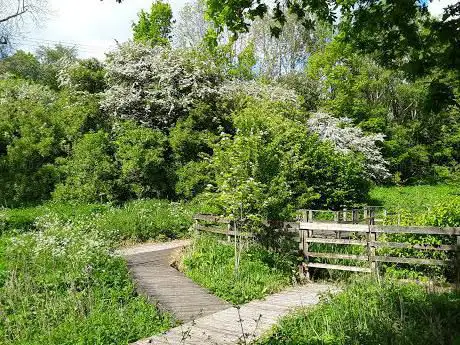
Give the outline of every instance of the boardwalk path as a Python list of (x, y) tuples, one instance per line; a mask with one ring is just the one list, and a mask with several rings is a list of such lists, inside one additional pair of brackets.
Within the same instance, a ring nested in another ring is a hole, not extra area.
[(170, 257), (177, 250), (188, 244), (187, 240), (172, 243), (147, 245), (121, 251), (127, 261), (139, 289), (149, 296), (158, 301), (162, 307), (173, 312), (179, 320), (186, 321), (183, 325), (172, 329), (165, 334), (138, 341), (134, 345), (144, 345), (153, 344), (164, 345), (168, 344), (203, 345), (248, 344), (272, 327), (280, 317), (297, 307), (314, 305), (318, 303), (320, 294), (333, 289), (329, 285), (311, 284), (290, 288), (281, 293), (272, 295), (263, 300), (249, 302), (238, 309), (218, 298), (199, 286), (169, 265)]
[(189, 241), (176, 241), (167, 243), (140, 245), (142, 246), (122, 250), (122, 255), (126, 258), (129, 267), (137, 286), (140, 291), (159, 303), (160, 307), (172, 312), (178, 320), (185, 322), (229, 308), (230, 304), (209, 293), (207, 290), (199, 286), (190, 279), (174, 268), (170, 266), (171, 257), (178, 251), (185, 246), (189, 244)]

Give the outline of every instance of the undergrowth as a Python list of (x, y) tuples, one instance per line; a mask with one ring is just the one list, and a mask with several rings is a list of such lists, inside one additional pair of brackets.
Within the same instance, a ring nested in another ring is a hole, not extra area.
[(185, 205), (161, 200), (139, 200), (128, 203), (121, 207), (106, 205), (80, 205), (51, 203), (32, 208), (0, 210), (0, 344), (30, 344), (126, 344), (168, 329), (175, 323), (170, 316), (161, 312), (143, 297), (137, 295), (124, 260), (111, 254), (113, 248), (126, 241), (165, 240), (187, 236), (187, 231), (192, 223), (192, 210)]
[(453, 293), (428, 293), (424, 287), (411, 283), (401, 283), (391, 280), (384, 280), (380, 283), (369, 277), (354, 278), (343, 292), (335, 296), (330, 295), (324, 296), (321, 303), (312, 309), (308, 308), (302, 309), (283, 319), (266, 338), (258, 342), (258, 345), (281, 345), (285, 344), (308, 345), (413, 345), (452, 345), (460, 343), (460, 295)]
[(188, 235), (187, 231), (192, 223), (192, 217), (194, 208), (186, 204), (153, 199), (154, 200), (140, 200), (132, 201), (118, 207), (100, 204), (74, 204), (50, 203), (38, 207), (18, 209), (0, 209), (0, 234), (15, 234), (38, 230), (36, 226), (36, 220), (44, 216), (50, 216), (65, 221), (77, 219), (81, 222), (85, 222), (93, 228), (97, 229), (100, 234), (106, 237), (119, 242), (123, 241), (138, 242), (149, 240), (163, 240), (181, 238)]
[(233, 245), (220, 242), (215, 237), (203, 235), (195, 239), (193, 244), (184, 254), (182, 263), (185, 274), (198, 283), (211, 291), (218, 296), (234, 304), (241, 304), (254, 299), (258, 299), (280, 290), (291, 283), (295, 267), (290, 258), (278, 253), (270, 252), (258, 245), (250, 245), (242, 251), (238, 273), (235, 270), (235, 253)]

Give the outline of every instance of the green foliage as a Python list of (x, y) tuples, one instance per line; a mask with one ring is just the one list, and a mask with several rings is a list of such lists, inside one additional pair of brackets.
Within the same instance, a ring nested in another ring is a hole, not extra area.
[(345, 345), (366, 344), (373, 345), (408, 344), (428, 345), (433, 343), (446, 345), (455, 344), (460, 340), (458, 321), (460, 313), (460, 295), (452, 293), (427, 293), (424, 287), (409, 283), (400, 283), (390, 280), (384, 280), (379, 283), (374, 280), (354, 278), (352, 283), (341, 293), (336, 296), (325, 296), (321, 304), (314, 308), (301, 310), (294, 313), (283, 319), (269, 336), (257, 344), (299, 344), (317, 345), (324, 344)]
[[(437, 79), (436, 74), (410, 81), (399, 71), (388, 70), (378, 65), (372, 56), (362, 56), (355, 51), (352, 46), (336, 38), (321, 51), (312, 55), (307, 66), (307, 75), (320, 85), (320, 93), (325, 96), (318, 106), (323, 107), (338, 117), (347, 116), (364, 130), (373, 133), (382, 133), (387, 136), (383, 146), (384, 157), (390, 162), (390, 170), (394, 174), (396, 183), (408, 184), (423, 181), (427, 183), (436, 182), (443, 178), (449, 177), (449, 171), (453, 171), (458, 163), (456, 154), (458, 129), (460, 118), (458, 110), (445, 104), (434, 108), (430, 83)], [(444, 171), (436, 168), (436, 166), (445, 167)]]
[(41, 206), (18, 209), (0, 209), (0, 235), (4, 234), (10, 236), (40, 230), (40, 219), (51, 216), (54, 220), (64, 223), (78, 220), (79, 224), (90, 227), (97, 232), (99, 236), (112, 242), (119, 243), (126, 241), (135, 242), (150, 240), (160, 240), (182, 238), (188, 236), (188, 231), (192, 223), (192, 214), (203, 210), (200, 204), (187, 204), (170, 202), (166, 200), (153, 200), (139, 200), (128, 202), (121, 206), (117, 207), (104, 204), (92, 204), (49, 202)]
[(36, 225), (36, 220), (40, 217), (50, 213), (61, 220), (72, 219), (75, 217), (94, 216), (105, 211), (109, 207), (101, 204), (70, 204), (62, 203), (48, 202), (40, 206), (24, 208), (0, 209), (0, 235), (3, 233), (12, 234), (33, 231), (37, 230)]
[(212, 186), (217, 193), (215, 200), (225, 214), (251, 216), (275, 219), (289, 218), (294, 210), (301, 208), (316, 207), (338, 207), (342, 205), (350, 205), (365, 201), (369, 187), (369, 182), (363, 175), (363, 167), (360, 157), (337, 152), (327, 143), (322, 142), (301, 123), (291, 119), (296, 117), (291, 107), (266, 101), (251, 104), (234, 115), (233, 119), (236, 132), (234, 136), (223, 134), (220, 141), (213, 147), (214, 155), (209, 159), (211, 171), (214, 175)]
[(64, 178), (62, 183), (58, 184), (53, 195), (56, 200), (77, 200), (81, 202), (92, 202), (123, 201), (136, 198), (167, 196), (170, 190), (170, 169), (166, 160), (167, 156), (167, 140), (165, 135), (158, 130), (149, 129), (138, 125), (130, 121), (116, 123), (111, 134), (101, 130), (96, 133), (85, 134), (74, 146), (70, 156), (60, 161), (62, 174)]
[(69, 60), (59, 73), (58, 79), (61, 87), (66, 86), (70, 86), (73, 90), (87, 92), (94, 94), (103, 92), (105, 88), (105, 71), (101, 62), (94, 58), (93, 58), (74, 61)]
[(167, 195), (169, 189), (168, 170), (166, 159), (167, 140), (165, 135), (158, 130), (151, 130), (128, 121), (129, 122), (119, 123), (115, 129), (115, 136), (114, 145), (116, 150), (115, 157), (120, 168), (120, 180), (119, 184), (127, 191), (123, 199), (151, 197), (158, 197), (163, 195)]
[(17, 78), (23, 79), (27, 79), (35, 81), (39, 80), (40, 76), (40, 70), (41, 66), (37, 58), (33, 54), (29, 53), (19, 50), (15, 54), (4, 59), (0, 60), (0, 75), (11, 74)]
[(134, 41), (139, 42), (148, 43), (154, 46), (159, 45), (168, 47), (170, 38), (173, 14), (170, 4), (164, 2), (160, 0), (152, 3), (149, 14), (142, 9), (138, 14), (138, 22), (132, 24)]
[(111, 208), (95, 220), (95, 227), (104, 237), (114, 241), (134, 241), (161, 240), (182, 238), (188, 236), (188, 231), (192, 224), (192, 209), (186, 205), (178, 203), (173, 203), (163, 200), (138, 200), (127, 203), (119, 208)]
[(112, 201), (117, 199), (118, 193), (118, 187), (116, 181), (118, 176), (118, 172), (113, 158), (114, 148), (109, 139), (109, 134), (101, 130), (95, 133), (90, 133), (86, 134), (76, 143), (71, 156), (64, 161), (62, 169), (66, 177), (65, 182), (57, 185), (53, 197), (61, 201), (78, 200), (83, 202), (106, 201)]
[(282, 255), (270, 252), (260, 246), (252, 245), (242, 251), (238, 273), (235, 272), (235, 255), (233, 246), (229, 244), (224, 244), (211, 237), (200, 236), (185, 254), (182, 263), (186, 275), (218, 296), (234, 304), (241, 304), (254, 299), (259, 299), (271, 293), (277, 292), (290, 283), (295, 268), (289, 258)]
[(18, 80), (7, 79), (0, 81), (0, 130), (0, 192), (2, 205), (15, 205), (26, 202), (31, 203), (48, 198), (59, 176), (58, 171), (54, 163), (57, 158), (66, 155), (74, 140), (78, 139), (85, 131), (102, 125), (96, 97), (86, 95), (75, 95), (64, 92), (58, 94), (42, 86)]
[(35, 220), (38, 232), (20, 235), (10, 239), (0, 238), (0, 252), (3, 248), (6, 252), (0, 254), (0, 307), (2, 314), (0, 321), (0, 337), (3, 344), (125, 344), (167, 329), (172, 325), (170, 316), (161, 313), (143, 297), (137, 296), (124, 261), (109, 254), (110, 244), (96, 233), (91, 218), (84, 221), (74, 220), (60, 220), (49, 214)]

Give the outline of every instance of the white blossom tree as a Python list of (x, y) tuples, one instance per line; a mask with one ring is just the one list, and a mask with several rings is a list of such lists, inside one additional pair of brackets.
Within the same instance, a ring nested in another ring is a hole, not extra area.
[(380, 149), (377, 144), (384, 141), (384, 134), (365, 135), (360, 128), (356, 127), (351, 124), (351, 119), (347, 118), (337, 118), (325, 113), (315, 113), (308, 121), (308, 125), (311, 130), (319, 135), (320, 139), (329, 141), (333, 143), (337, 150), (347, 153), (350, 152), (360, 153), (364, 156), (366, 164), (365, 169), (371, 179), (380, 180), (390, 177), (387, 167), (388, 163), (383, 157)]
[(210, 102), (218, 95), (218, 86), (221, 82), (221, 77), (218, 70), (211, 60), (198, 56), (196, 52), (185, 50), (173, 50), (162, 47), (150, 47), (140, 44), (129, 42), (119, 46), (117, 50), (109, 54), (106, 65), (108, 89), (105, 93), (102, 103), (103, 108), (114, 116), (125, 119), (131, 119), (153, 128), (164, 128), (174, 124), (177, 119), (188, 112), (197, 101)]

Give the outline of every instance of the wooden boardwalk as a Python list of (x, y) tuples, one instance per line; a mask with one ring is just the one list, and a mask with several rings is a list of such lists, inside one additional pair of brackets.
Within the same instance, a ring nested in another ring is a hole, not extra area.
[(170, 266), (170, 262), (175, 253), (189, 243), (188, 241), (176, 241), (176, 242), (142, 245), (138, 247), (128, 248), (119, 252), (126, 258), (131, 273), (140, 292), (148, 296), (153, 303), (158, 303), (161, 308), (173, 313), (178, 320), (185, 322), (229, 308), (230, 304), (209, 293), (207, 290), (199, 286), (190, 279), (174, 268)]
[(277, 323), (278, 319), (298, 307), (314, 305), (318, 303), (320, 294), (331, 290), (331, 286), (318, 284), (309, 284), (292, 288), (280, 293), (272, 295), (263, 300), (249, 302), (238, 309), (233, 307), (202, 317), (172, 329), (166, 333), (136, 342), (132, 345), (170, 345), (174, 344), (193, 345), (226, 345), (249, 344), (268, 331)]
[(281, 317), (298, 307), (314, 305), (318, 303), (320, 294), (332, 289), (330, 285), (310, 284), (290, 288), (283, 292), (269, 296), (263, 300), (253, 301), (237, 308), (213, 295), (170, 266), (171, 257), (188, 243), (186, 240), (161, 244), (149, 244), (121, 250), (120, 254), (126, 258), (131, 272), (139, 290), (162, 308), (171, 312), (180, 320), (185, 322), (181, 326), (171, 329), (169, 332), (136, 342), (135, 345), (164, 344), (205, 345), (247, 344), (269, 330)]

